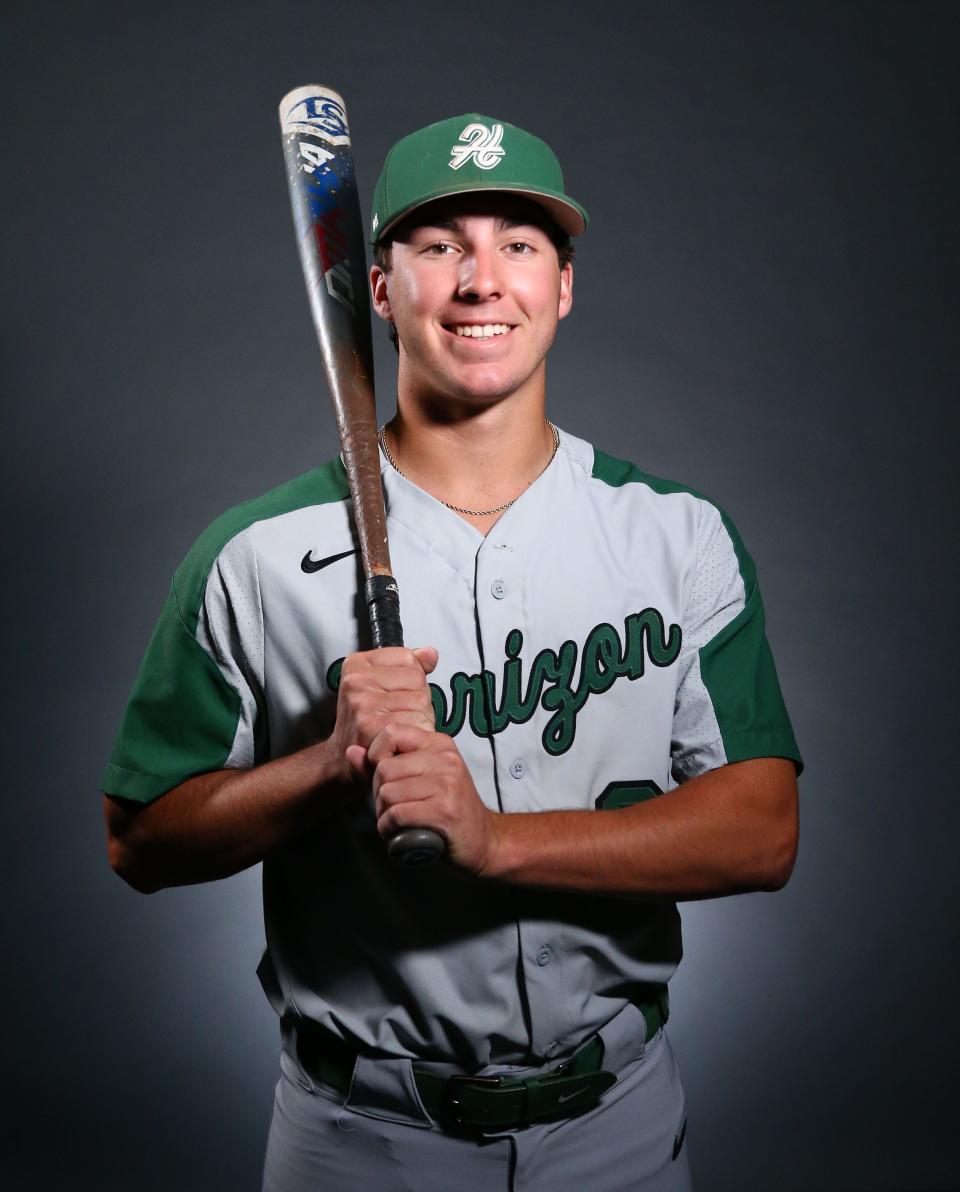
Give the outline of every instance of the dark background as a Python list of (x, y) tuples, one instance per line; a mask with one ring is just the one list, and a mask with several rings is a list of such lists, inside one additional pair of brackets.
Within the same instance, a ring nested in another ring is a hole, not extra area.
[[(221, 883), (138, 896), (107, 869), (98, 784), (126, 697), (174, 568), (197, 533), (222, 510), (332, 456), (336, 444), (292, 238), (276, 111), (281, 95), (304, 82), (328, 83), (346, 94), (364, 203), (392, 141), (431, 120), (474, 109), (527, 127), (552, 143), (593, 222), (578, 251), (575, 313), (563, 326), (550, 364), (550, 412), (561, 426), (653, 472), (696, 485), (727, 507), (756, 558), (767, 605), (770, 638), (803, 754), (801, 856), (786, 891), (685, 906), (686, 958), (673, 984), (672, 1034), (689, 1094), (691, 1155), (700, 1190), (948, 1188), (960, 1179), (957, 1109), (956, 848), (956, 524), (947, 400), (956, 400), (957, 4), (944, 3), (523, 3), (375, 5), (355, 3), (35, 4), (4, 18), (0, 65), (4, 102), (3, 396), (7, 777), (3, 863), (4, 1187), (174, 1192), (257, 1190), (279, 1054), (275, 1021), (253, 975), (263, 944), (258, 869)], [(381, 408), (392, 409), (392, 349), (377, 334)]]

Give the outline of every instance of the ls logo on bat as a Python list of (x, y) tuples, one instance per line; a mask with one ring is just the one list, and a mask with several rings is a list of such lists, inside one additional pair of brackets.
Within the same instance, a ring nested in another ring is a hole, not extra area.
[(292, 107), (285, 117), (284, 124), (285, 130), (297, 125), (305, 130), (317, 132), (332, 144), (339, 145), (350, 145), (350, 139), (345, 110), (337, 101), (322, 93), (317, 95), (305, 97)]

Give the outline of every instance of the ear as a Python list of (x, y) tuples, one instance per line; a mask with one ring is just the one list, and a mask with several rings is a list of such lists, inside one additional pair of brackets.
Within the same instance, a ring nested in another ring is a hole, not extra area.
[(379, 317), (389, 322), (393, 321), (388, 292), (387, 275), (379, 266), (373, 265), (370, 270), (370, 280), (371, 296), (373, 308)]
[(569, 262), (561, 269), (560, 278), (560, 289), (558, 311), (558, 318), (562, 319), (571, 311), (573, 300), (573, 264)]

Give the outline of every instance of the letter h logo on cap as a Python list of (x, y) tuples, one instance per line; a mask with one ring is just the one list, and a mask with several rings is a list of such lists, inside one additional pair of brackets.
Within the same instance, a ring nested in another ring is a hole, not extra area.
[(451, 147), (452, 156), (448, 166), (452, 169), (457, 170), (473, 157), (476, 164), (479, 168), (486, 170), (494, 168), (504, 156), (505, 152), (500, 143), (503, 136), (503, 126), (497, 122), (490, 128), (481, 123), (474, 122), (467, 125), (459, 136), (459, 140), (467, 144), (456, 144)]

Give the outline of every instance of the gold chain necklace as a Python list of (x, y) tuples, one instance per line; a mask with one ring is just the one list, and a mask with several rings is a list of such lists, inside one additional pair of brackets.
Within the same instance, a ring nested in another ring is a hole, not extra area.
[[(454, 505), (441, 499), (441, 503), (453, 511), (470, 516), (482, 517), (501, 512), (512, 506), (521, 494), (503, 504), (488, 510), (480, 511), (468, 509)], [(378, 436), (380, 445), (389, 463), (399, 475), (407, 479), (397, 464), (388, 447), (385, 435), (385, 427), (381, 427)], [(548, 420), (544, 420), (551, 430), (553, 435), (553, 446), (550, 458), (544, 468), (548, 467), (555, 456), (559, 446), (559, 434), (555, 425)]]

